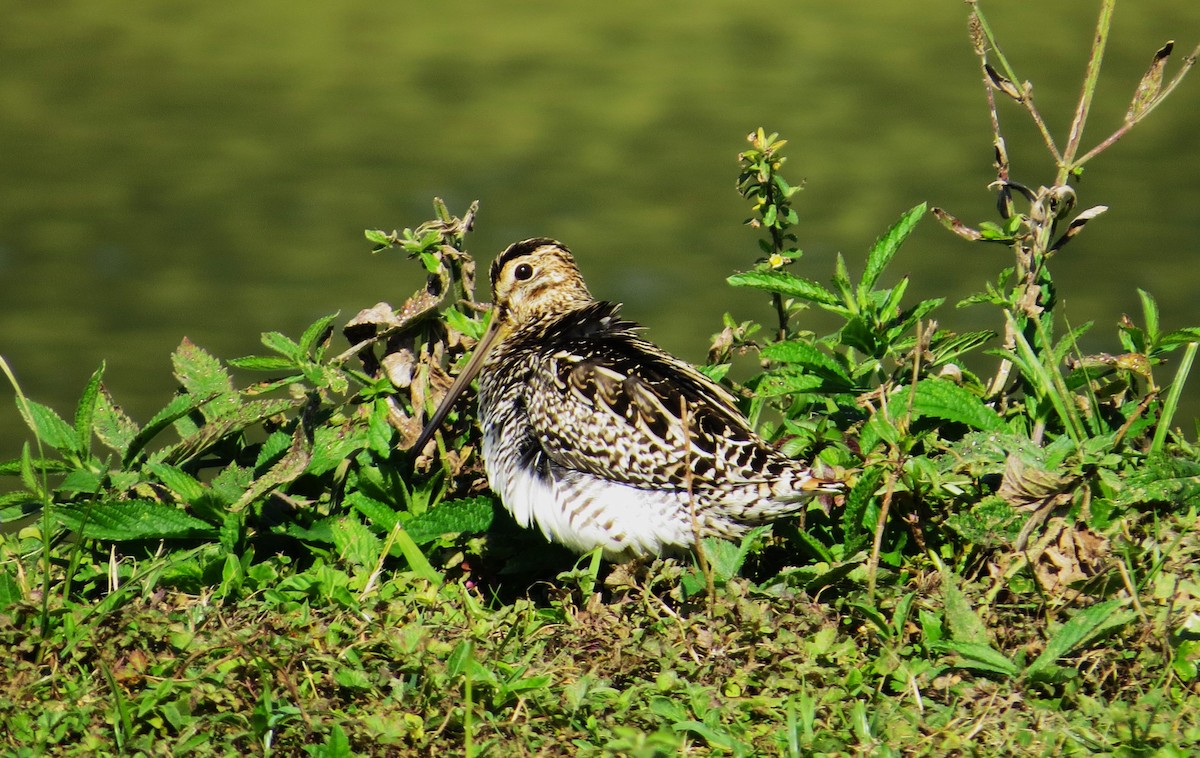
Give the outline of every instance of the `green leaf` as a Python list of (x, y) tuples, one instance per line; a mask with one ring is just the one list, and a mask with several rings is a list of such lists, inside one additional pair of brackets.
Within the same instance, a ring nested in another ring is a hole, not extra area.
[(306, 355), (311, 354), (318, 344), (326, 342), (332, 332), (332, 324), (339, 314), (333, 313), (320, 318), (306, 329), (301, 338), (299, 343), (302, 353)]
[(209, 537), (215, 536), (216, 530), (209, 524), (193, 517), (173, 506), (146, 500), (131, 500), (127, 501), (104, 501), (84, 506), (60, 506), (54, 509), (54, 514), (66, 528), (86, 538), (113, 541), (152, 539), (171, 539)]
[(94, 372), (85, 388), (77, 405), (75, 417), (76, 448), (82, 455), (86, 456), (90, 450), (93, 428), (93, 421), (95, 416), (105, 364), (102, 362), (99, 368)]
[(960, 578), (943, 567), (941, 573), (942, 588), (944, 603), (944, 618), (953, 641), (963, 643), (972, 643), (988, 647), (990, 642), (986, 626), (968, 602), (959, 585)]
[(858, 287), (859, 300), (864, 303), (875, 286), (880, 276), (892, 259), (904, 241), (911, 233), (926, 211), (926, 204), (922, 203), (903, 214), (897, 222), (875, 242), (868, 254), (866, 266)]
[(93, 419), (94, 432), (101, 443), (125, 458), (127, 450), (140, 431), (138, 426), (115, 402), (106, 387), (101, 386)]
[(1130, 505), (1155, 502), (1172, 503), (1182, 505), (1200, 505), (1200, 463), (1182, 458), (1159, 455), (1154, 455), (1147, 458), (1144, 464), (1131, 473), (1114, 499), (1118, 505)]
[(162, 409), (130, 440), (123, 459), (127, 467), (147, 443), (176, 420), (199, 408), (212, 399), (212, 395), (199, 397), (189, 394), (182, 394), (176, 396)]
[(1144, 328), (1150, 345), (1157, 345), (1160, 336), (1159, 331), (1159, 311), (1155, 300), (1151, 294), (1139, 288), (1137, 291), (1141, 300), (1143, 311)]
[(366, 239), (376, 245), (383, 246), (389, 246), (392, 244), (391, 235), (381, 230), (373, 230), (369, 229), (364, 231), (364, 235)]
[(445, 502), (414, 518), (404, 525), (404, 529), (418, 545), (431, 542), (444, 534), (465, 532), (472, 533), (480, 533), (486, 531), (490, 526), (494, 517), (494, 507), (491, 498), (483, 495), (475, 498)]
[(1050, 670), (1056, 661), (1072, 652), (1085, 643), (1117, 629), (1137, 617), (1137, 613), (1125, 607), (1126, 599), (1111, 599), (1088, 607), (1076, 614), (1053, 634), (1047, 642), (1045, 649), (1026, 669), (1025, 676), (1031, 679), (1036, 679), (1043, 673)]
[(937, 643), (936, 648), (946, 650), (956, 654), (959, 658), (957, 665), (967, 669), (997, 674), (1007, 677), (1015, 677), (1019, 672), (1018, 667), (1008, 658), (987, 644), (970, 642), (952, 641)]
[(348, 494), (345, 499), (346, 504), (357, 510), (365, 517), (371, 525), (382, 531), (389, 531), (395, 527), (399, 520), (396, 511), (384, 503), (366, 495), (361, 490), (357, 490)]
[(821, 388), (827, 381), (818, 375), (800, 371), (793, 367), (789, 367), (769, 372), (763, 376), (761, 380), (755, 388), (756, 395), (761, 398), (775, 397), (790, 394), (801, 394)]
[(815, 282), (792, 275), (782, 271), (752, 271), (732, 275), (726, 279), (731, 286), (755, 288), (816, 303), (828, 305), (839, 305), (840, 301), (836, 295)]
[(1006, 428), (1006, 424), (996, 411), (984, 404), (983, 400), (966, 389), (948, 380), (940, 379), (925, 379), (915, 385), (912, 403), (913, 412), (919, 416), (933, 417), (954, 422), (965, 424), (973, 428), (985, 431), (999, 431)]
[(236, 368), (253, 371), (284, 371), (296, 368), (296, 363), (289, 359), (277, 356), (246, 356), (229, 360), (228, 364)]
[(331, 532), (334, 546), (340, 558), (352, 566), (371, 567), (378, 562), (383, 546), (381, 540), (353, 514), (334, 520), (331, 525)]
[(178, 467), (163, 463), (150, 463), (144, 468), (152, 474), (166, 487), (178, 496), (180, 502), (191, 504), (196, 502), (206, 494), (205, 486), (196, 479)]
[(261, 341), (263, 345), (285, 357), (293, 364), (299, 363), (304, 356), (299, 344), (277, 331), (271, 331), (261, 334)]
[(779, 362), (799, 365), (830, 378), (838, 379), (847, 386), (853, 386), (853, 382), (842, 366), (811, 343), (803, 341), (784, 341), (768, 345), (759, 352), (762, 358)]
[(852, 553), (858, 550), (872, 533), (874, 525), (863, 524), (863, 518), (869, 504), (883, 477), (884, 471), (880, 466), (866, 471), (855, 483), (846, 499), (846, 505), (841, 519), (843, 531), (845, 535), (846, 553)]
[(17, 405), (23, 418), (28, 426), (43, 443), (63, 453), (77, 453), (75, 430), (69, 425), (52, 409), (35, 401), (24, 399), (24, 402), (18, 401)]
[(219, 416), (237, 406), (239, 400), (227, 371), (216, 358), (185, 338), (172, 356), (174, 374), (186, 391), (193, 396), (208, 396), (213, 398), (204, 409), (204, 415), (210, 419)]

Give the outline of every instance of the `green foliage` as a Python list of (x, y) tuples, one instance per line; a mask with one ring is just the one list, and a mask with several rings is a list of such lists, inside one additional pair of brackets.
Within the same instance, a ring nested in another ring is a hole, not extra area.
[[(1119, 354), (1084, 355), (1059, 303), (1050, 261), (1105, 208), (1073, 212), (1080, 168), (1116, 139), (1080, 148), (1114, 0), (1105, 0), (1080, 107), (1060, 151), (974, 2), (971, 34), (988, 87), (1000, 219), (970, 227), (939, 208), (931, 213), (959, 237), (1012, 255), (994, 281), (962, 304), (992, 308), (1000, 331), (954, 332), (939, 325), (941, 298), (908, 302), (907, 279), (889, 273), (928, 208), (908, 209), (866, 250), (858, 279), (840, 254), (827, 275), (803, 270), (795, 185), (783, 176), (785, 140), (757, 129), (739, 158), (738, 192), (752, 204), (749, 226), (761, 233), (755, 263), (728, 283), (769, 294), (775, 328), (727, 317), (704, 373), (732, 388), (769, 441), (849, 484), (844, 495), (814, 499), (801, 521), (753, 529), (738, 541), (706, 540), (693, 558), (611, 569), (596, 552), (572, 563), (498, 513), (479, 464), (480, 435), (467, 413), (452, 414), (426, 450), (412, 450), (424, 418), (483, 331), (487, 310), (474, 299), (475, 262), (464, 251), (476, 208), (456, 218), (437, 200), (434, 220), (408, 230), (366, 232), (375, 252), (398, 250), (423, 267), (428, 282), (401, 305), (367, 308), (343, 326), (347, 349), (333, 348), (338, 315), (323, 316), (297, 336), (262, 334), (263, 354), (222, 361), (185, 338), (170, 359), (179, 391), (143, 425), (130, 418), (106, 389), (102, 364), (89, 379), (71, 417), (28, 398), (1, 360), (32, 438), (17, 459), (0, 463), (10, 489), (0, 494), (0, 645), (10, 652), (0, 684), (1, 745), (15, 752), (422, 754), (554, 753), (668, 755), (704, 750), (739, 755), (1050, 752), (1186, 754), (1200, 744), (1200, 451), (1174, 424), (1200, 341), (1200, 328), (1165, 328), (1152, 295), (1140, 289), (1141, 317), (1116, 324)], [(1036, 192), (1011, 179), (995, 93), (1028, 112), (1060, 171)], [(1171, 45), (1157, 52), (1117, 137), (1139, 123), (1180, 80), (1163, 77)], [(838, 326), (822, 336), (802, 328), (808, 308), (834, 315)], [(736, 385), (738, 354), (755, 355), (760, 369)]]

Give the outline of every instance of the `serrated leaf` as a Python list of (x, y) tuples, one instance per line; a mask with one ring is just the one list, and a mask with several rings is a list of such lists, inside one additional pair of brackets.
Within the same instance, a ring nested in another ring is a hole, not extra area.
[(782, 271), (752, 271), (732, 275), (726, 279), (731, 286), (755, 288), (816, 303), (828, 305), (837, 305), (841, 303), (836, 295), (817, 283)]
[(279, 398), (267, 400), (253, 400), (242, 403), (235, 409), (203, 425), (174, 445), (168, 447), (159, 452), (160, 459), (180, 463), (201, 453), (213, 444), (232, 433), (242, 431), (269, 418), (293, 409), (305, 401), (295, 398)]
[(76, 449), (85, 457), (90, 451), (94, 420), (105, 364), (102, 362), (99, 368), (94, 372), (84, 390), (77, 405), (74, 421), (76, 437)]
[(331, 524), (331, 534), (334, 546), (340, 558), (351, 566), (370, 567), (378, 561), (382, 548), (382, 541), (353, 514), (334, 520)]
[(346, 496), (345, 503), (357, 510), (365, 517), (371, 525), (384, 532), (391, 531), (399, 521), (396, 511), (384, 503), (366, 495), (359, 489)]
[(174, 375), (188, 393), (194, 396), (211, 396), (211, 400), (203, 410), (204, 415), (210, 419), (220, 415), (236, 407), (239, 401), (228, 373), (219, 360), (189, 340), (185, 338), (172, 356)]
[(476, 498), (444, 502), (416, 517), (404, 525), (404, 529), (418, 545), (430, 542), (445, 534), (466, 532), (475, 533), (486, 531), (491, 525), (494, 515), (493, 501), (484, 495)]
[(332, 333), (332, 324), (339, 314), (333, 313), (320, 318), (306, 329), (301, 338), (299, 345), (303, 354), (312, 354), (314, 349), (321, 343), (326, 342)]
[(51, 408), (35, 401), (19, 398), (17, 404), (23, 419), (40, 441), (58, 451), (66, 453), (77, 453), (75, 430), (69, 425)]
[(944, 619), (953, 641), (960, 643), (972, 643), (989, 647), (990, 642), (986, 627), (978, 615), (968, 602), (959, 585), (960, 581), (959, 577), (944, 568), (941, 573), (944, 613)]
[(1049, 639), (1043, 652), (1026, 668), (1025, 676), (1033, 679), (1051, 668), (1056, 661), (1072, 652), (1085, 643), (1111, 632), (1126, 624), (1138, 616), (1133, 610), (1123, 607), (1127, 602), (1122, 599), (1111, 599), (1088, 607), (1080, 611), (1055, 632)]
[(94, 432), (101, 443), (117, 453), (124, 459), (128, 448), (139, 432), (139, 427), (115, 402), (106, 387), (101, 386), (93, 419)]
[(311, 448), (303, 427), (298, 425), (292, 437), (292, 441), (287, 453), (281, 458), (266, 472), (255, 480), (242, 496), (229, 507), (230, 512), (237, 512), (268, 493), (292, 482), (304, 473), (311, 459)]
[(199, 408), (211, 400), (213, 396), (196, 396), (189, 394), (182, 394), (176, 396), (147, 423), (130, 441), (123, 458), (127, 468), (133, 459), (145, 446), (152, 439), (176, 420)]
[(799, 371), (793, 368), (785, 368), (765, 373), (755, 388), (756, 396), (762, 398), (776, 397), (791, 394), (801, 394), (817, 390), (825, 386), (826, 380), (818, 375)]
[(1006, 424), (996, 411), (984, 404), (983, 400), (966, 389), (945, 379), (926, 379), (921, 381), (913, 388), (912, 409), (915, 415), (937, 418), (964, 424), (973, 428), (986, 431), (999, 431), (1006, 428)]
[(759, 351), (762, 358), (783, 363), (802, 366), (810, 370), (841, 381), (851, 387), (853, 382), (842, 366), (831, 357), (810, 343), (802, 341), (785, 341), (771, 344)]
[(298, 343), (277, 331), (263, 332), (260, 339), (264, 346), (282, 355), (294, 364), (299, 363), (303, 357), (303, 352)]
[(175, 466), (161, 462), (147, 464), (146, 469), (158, 479), (161, 483), (178, 496), (180, 502), (189, 504), (194, 503), (205, 495), (205, 488), (197, 479)]
[(253, 371), (284, 371), (296, 368), (296, 363), (289, 359), (278, 356), (246, 356), (229, 360), (228, 364), (235, 368)]
[(863, 523), (863, 517), (871, 500), (883, 477), (884, 472), (882, 468), (876, 467), (868, 470), (860, 477), (846, 497), (846, 504), (842, 517), (842, 526), (845, 537), (845, 551), (851, 553), (858, 550), (872, 533), (873, 525), (869, 526)]
[(1182, 505), (1200, 504), (1200, 463), (1180, 458), (1158, 455), (1147, 459), (1145, 463), (1128, 476), (1123, 487), (1114, 499), (1119, 505), (1131, 505), (1143, 503), (1160, 502)]
[(876, 240), (868, 254), (866, 266), (858, 288), (859, 301), (864, 303), (875, 286), (879, 278), (904, 241), (911, 233), (926, 211), (927, 207), (926, 203), (921, 203), (903, 214), (891, 228)]
[(215, 536), (216, 530), (209, 524), (193, 517), (173, 506), (146, 500), (130, 500), (126, 501), (104, 501), (80, 507), (72, 506), (60, 506), (54, 509), (54, 514), (66, 528), (87, 538), (111, 541), (194, 538)]

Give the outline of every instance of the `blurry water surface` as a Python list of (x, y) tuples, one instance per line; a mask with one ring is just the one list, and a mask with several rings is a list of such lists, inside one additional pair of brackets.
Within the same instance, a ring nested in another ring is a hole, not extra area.
[[(0, 346), (29, 395), (69, 415), (88, 375), (106, 360), (108, 386), (139, 422), (171, 395), (169, 352), (186, 336), (223, 358), (257, 352), (257, 334), (274, 329), (296, 334), (315, 317), (340, 309), (345, 317), (382, 299), (397, 304), (422, 281), (419, 266), (396, 257), (371, 257), (362, 229), (414, 225), (428, 218), (434, 194), (459, 212), (474, 198), (483, 203), (471, 249), (484, 263), (512, 240), (537, 235), (557, 236), (574, 249), (593, 290), (650, 327), (649, 337), (691, 360), (700, 360), (726, 309), (741, 318), (770, 318), (763, 296), (731, 290), (723, 279), (756, 257), (755, 235), (740, 225), (748, 210), (732, 188), (745, 133), (760, 125), (790, 138), (788, 176), (808, 182), (798, 200), (803, 275), (826, 281), (839, 250), (858, 269), (866, 246), (902, 211), (926, 199), (972, 222), (992, 217), (992, 156), (983, 94), (960, 2), (829, 3), (806, 0), (757, 8), (714, 1), (586, 4), (465, 2), (300, 4), (271, 0), (230, 3), (56, 0), (42, 3), (0, 2)], [(1166, 328), (1200, 324), (1197, 232), (1200, 228), (1200, 84), (1193, 78), (1144, 124), (1087, 169), (1079, 204), (1112, 207), (1054, 262), (1066, 313), (1073, 324), (1096, 320), (1086, 349), (1118, 351), (1114, 324), (1123, 312), (1137, 313), (1137, 286), (1158, 296)], [(1057, 134), (1062, 135), (1074, 106), (1099, 2), (990, 3), (990, 19)], [(1141, 0), (1120, 4), (1087, 144), (1094, 144), (1117, 125), (1152, 54), (1166, 39), (1178, 39), (1181, 58), (1200, 38), (1200, 2)], [(900, 253), (889, 276), (912, 275), (910, 297), (947, 296), (938, 320), (948, 328), (999, 327), (994, 310), (951, 307), (1007, 266), (1006, 250), (963, 243), (928, 220)], [(1054, 169), (1014, 104), (1003, 103), (1015, 179), (1034, 186), (1051, 180)], [(0, 386), (0, 458), (12, 455), (26, 436), (6, 386)]]

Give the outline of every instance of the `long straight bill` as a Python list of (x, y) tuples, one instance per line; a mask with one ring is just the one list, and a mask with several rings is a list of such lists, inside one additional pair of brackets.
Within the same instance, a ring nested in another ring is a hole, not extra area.
[(467, 365), (455, 380), (424, 428), (414, 445), (410, 449), (417, 452), (421, 451), (447, 416), (455, 401), (469, 385), (482, 368), (485, 359), (498, 335), (500, 320), (493, 315), (491, 322), (476, 347)]

